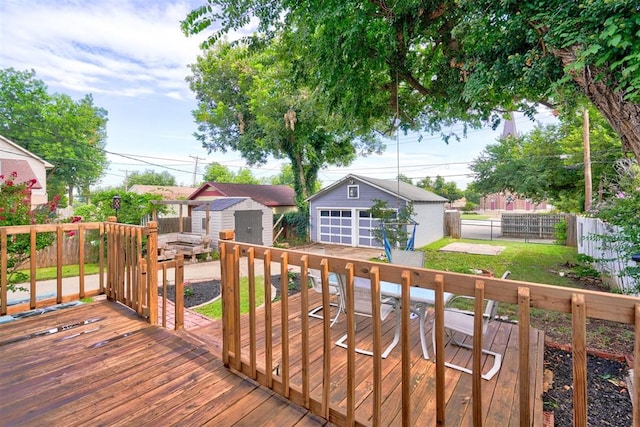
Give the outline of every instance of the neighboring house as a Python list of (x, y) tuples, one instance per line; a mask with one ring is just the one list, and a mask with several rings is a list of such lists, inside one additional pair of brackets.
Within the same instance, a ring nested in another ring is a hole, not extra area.
[[(137, 184), (131, 186), (128, 191), (138, 194), (157, 194), (162, 196), (162, 200), (169, 201), (185, 200), (197, 189), (194, 187), (168, 186), (150, 185), (141, 185)], [(166, 218), (173, 217), (180, 217), (180, 204), (167, 204), (166, 207), (168, 211), (161, 216)], [(183, 212), (183, 216), (187, 216), (187, 211), (186, 208)]]
[(189, 200), (212, 200), (223, 197), (248, 197), (272, 209), (274, 215), (283, 213), (296, 211), (297, 207), (295, 201), (295, 192), (291, 187), (284, 185), (268, 185), (228, 183), (206, 182), (188, 197)]
[[(234, 230), (236, 241), (268, 246), (272, 246), (273, 234), (273, 214), (272, 209), (254, 200), (244, 197), (226, 197), (216, 199), (206, 204), (193, 208), (192, 213), (192, 233), (206, 235), (211, 238), (210, 243), (212, 247), (217, 247), (219, 234), (223, 230)], [(207, 210), (208, 212), (208, 225), (207, 222)]]
[(431, 192), (402, 181), (386, 180), (354, 175), (348, 175), (332, 185), (323, 189), (309, 198), (310, 208), (310, 236), (312, 241), (361, 247), (382, 247), (381, 242), (377, 241), (372, 231), (380, 226), (379, 220), (372, 217), (369, 210), (374, 204), (374, 199), (386, 201), (389, 208), (400, 209), (412, 201), (415, 214), (414, 219), (418, 224), (416, 234), (415, 246), (420, 247), (443, 237), (445, 204), (448, 200)]
[(545, 199), (539, 203), (533, 203), (531, 199), (520, 197), (516, 194), (507, 193), (497, 193), (481, 197), (479, 207), (481, 211), (486, 212), (513, 211), (544, 211), (548, 210), (547, 202)]
[(51, 164), (10, 140), (0, 135), (0, 175), (7, 177), (15, 171), (17, 174), (16, 183), (23, 183), (35, 179), (35, 183), (32, 188), (31, 197), (31, 206), (34, 207), (48, 202), (46, 174), (48, 170), (55, 167)]

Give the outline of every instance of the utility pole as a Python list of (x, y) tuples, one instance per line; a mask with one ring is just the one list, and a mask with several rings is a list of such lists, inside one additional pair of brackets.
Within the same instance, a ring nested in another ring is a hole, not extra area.
[(589, 127), (589, 115), (588, 110), (586, 107), (583, 112), (583, 133), (584, 155), (584, 160), (585, 198), (585, 204), (584, 208), (586, 212), (590, 211), (592, 203), (592, 180), (591, 165), (590, 150)]
[(125, 173), (124, 184), (124, 189), (126, 193), (128, 190), (128, 170), (120, 170), (120, 171)]
[(195, 164), (193, 178), (193, 185), (195, 188), (196, 184), (196, 177), (198, 168), (198, 164), (199, 160), (205, 160), (204, 158), (200, 158), (197, 156), (192, 156), (190, 155), (188, 156), (194, 159), (195, 159)]

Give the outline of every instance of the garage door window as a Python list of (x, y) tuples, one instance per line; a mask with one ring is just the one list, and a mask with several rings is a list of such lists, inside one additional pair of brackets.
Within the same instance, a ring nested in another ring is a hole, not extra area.
[(353, 223), (351, 210), (321, 210), (319, 220), (319, 241), (323, 242), (352, 245), (352, 233)]
[(373, 218), (370, 211), (363, 211), (358, 211), (358, 246), (375, 247), (381, 247), (382, 245), (375, 236), (374, 230), (380, 228), (380, 220), (377, 218)]

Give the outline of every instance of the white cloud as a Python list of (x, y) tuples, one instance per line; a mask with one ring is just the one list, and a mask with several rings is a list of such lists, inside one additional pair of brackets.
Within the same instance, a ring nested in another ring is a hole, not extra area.
[(103, 93), (127, 96), (156, 93), (178, 99), (192, 97), (184, 78), (189, 72), (186, 65), (194, 62), (199, 52), (199, 44), (204, 36), (187, 38), (180, 31), (180, 22), (199, 2), (154, 2), (126, 0), (96, 1), (38, 1), (4, 0), (0, 6), (3, 17), (0, 66), (5, 67), (9, 64), (18, 70), (35, 69), (38, 77), (53, 86), (80, 92)]

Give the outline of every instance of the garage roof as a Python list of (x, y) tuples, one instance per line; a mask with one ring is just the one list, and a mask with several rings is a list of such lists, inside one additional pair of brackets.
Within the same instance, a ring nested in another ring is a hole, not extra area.
[(434, 193), (403, 181), (380, 179), (350, 174), (335, 183), (323, 189), (317, 193), (308, 198), (309, 201), (320, 195), (325, 193), (351, 179), (359, 181), (370, 185), (393, 195), (397, 195), (402, 198), (414, 202), (438, 202), (445, 203), (449, 200)]

